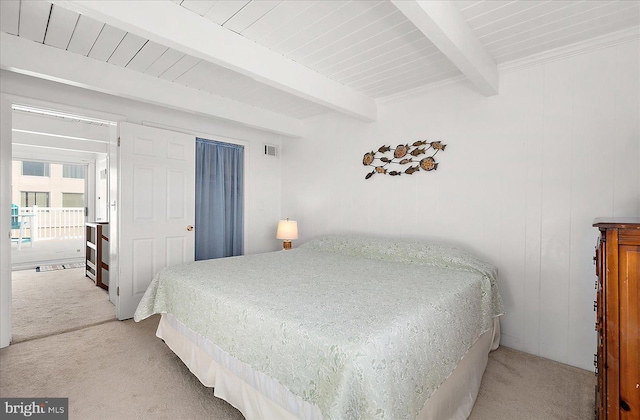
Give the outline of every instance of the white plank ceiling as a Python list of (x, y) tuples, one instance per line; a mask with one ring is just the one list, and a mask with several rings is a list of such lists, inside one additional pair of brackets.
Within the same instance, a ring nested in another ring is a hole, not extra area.
[[(173, 4), (202, 20), (247, 39), (297, 66), (303, 66), (322, 77), (372, 100), (406, 92), (466, 75), (447, 52), (433, 44), (415, 21), (392, 1), (362, 0), (172, 0)], [(67, 2), (1, 0), (0, 5), (1, 31), (16, 36), (137, 72), (301, 120), (328, 112), (331, 107), (293, 89), (282, 88), (282, 83), (266, 83), (261, 79), (224, 63), (215, 62), (166, 42), (160, 43), (144, 31), (115, 26), (65, 7)], [(619, 31), (640, 26), (640, 1), (498, 1), (470, 0), (452, 2), (457, 13), (495, 65), (509, 62)], [(175, 27), (175, 31), (190, 31), (189, 27)]]

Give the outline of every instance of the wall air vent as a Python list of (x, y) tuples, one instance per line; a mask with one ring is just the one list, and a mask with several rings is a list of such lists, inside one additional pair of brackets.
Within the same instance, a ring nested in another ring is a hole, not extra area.
[(265, 144), (264, 147), (264, 154), (268, 156), (277, 157), (278, 155), (278, 148), (277, 146)]

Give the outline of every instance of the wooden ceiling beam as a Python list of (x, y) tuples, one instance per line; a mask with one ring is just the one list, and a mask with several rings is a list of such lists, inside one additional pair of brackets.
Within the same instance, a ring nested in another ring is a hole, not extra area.
[(485, 96), (498, 95), (499, 77), (496, 64), (462, 17), (452, 2), (432, 0), (425, 1), (411, 0), (390, 0)]
[(117, 96), (209, 117), (289, 137), (302, 137), (307, 134), (301, 121), (287, 116), (157, 78), (122, 67), (117, 66), (18, 37), (2, 32), (0, 36), (0, 68), (11, 71)]
[(66, 1), (54, 0), (55, 4), (192, 56), (202, 59), (240, 73), (262, 83), (339, 112), (367, 121), (375, 121), (377, 117), (377, 106), (374, 100), (304, 66), (188, 10), (171, 1), (70, 0)]

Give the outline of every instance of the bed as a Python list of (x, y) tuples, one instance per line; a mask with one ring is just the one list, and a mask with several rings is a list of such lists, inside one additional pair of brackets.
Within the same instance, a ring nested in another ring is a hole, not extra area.
[(502, 312), (496, 269), (465, 251), (450, 245), (413, 240), (399, 240), (348, 235), (327, 235), (312, 240), (293, 250), (196, 262), (168, 267), (159, 272), (148, 287), (133, 317), (137, 322), (154, 314), (162, 314), (157, 334), (182, 360), (204, 385), (214, 388), (214, 394), (238, 408), (246, 418), (283, 419), (466, 419), (473, 407), (490, 350), (499, 346), (499, 317)]

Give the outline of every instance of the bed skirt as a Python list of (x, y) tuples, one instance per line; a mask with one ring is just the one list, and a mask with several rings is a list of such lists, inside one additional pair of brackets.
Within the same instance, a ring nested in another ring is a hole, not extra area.
[[(303, 400), (291, 393), (282, 385), (275, 380), (253, 369), (224, 351), (207, 339), (191, 330), (172, 315), (164, 313), (161, 318), (156, 334), (185, 364), (204, 386), (213, 387), (215, 396), (228, 402), (236, 408), (248, 419), (306, 419), (311, 420), (322, 419), (322, 414), (318, 407)], [(421, 420), (442, 419), (462, 420), (467, 419), (473, 407), (479, 390), (482, 377), (488, 361), (488, 352), (498, 347), (500, 336), (499, 319), (495, 316), (493, 329), (483, 334), (476, 342), (459, 363), (453, 372), (424, 405), (417, 418)]]

